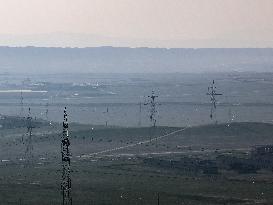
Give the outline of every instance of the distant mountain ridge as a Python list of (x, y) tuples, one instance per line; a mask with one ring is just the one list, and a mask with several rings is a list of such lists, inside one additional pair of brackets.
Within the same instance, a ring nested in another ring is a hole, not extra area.
[(100, 73), (144, 73), (157, 72), (161, 73), (170, 72), (192, 73), (207, 72), (251, 71), (258, 72), (273, 72), (273, 48), (202, 48), (198, 49), (174, 48), (170, 49), (162, 48), (139, 48), (117, 47), (101, 47), (79, 48), (33, 47), (0, 47), (0, 74), (5, 72), (14, 73), (61, 73), (65, 72), (74, 73), (74, 72), (81, 73), (89, 72)]

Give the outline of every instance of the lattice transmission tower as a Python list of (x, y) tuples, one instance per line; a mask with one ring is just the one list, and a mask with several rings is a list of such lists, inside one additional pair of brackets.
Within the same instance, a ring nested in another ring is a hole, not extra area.
[(20, 117), (23, 117), (24, 115), (24, 106), (23, 99), (24, 101), (23, 95), (23, 91), (21, 91), (20, 94)]
[(157, 112), (158, 114), (157, 107), (158, 103), (156, 103), (155, 99), (159, 97), (156, 95), (155, 94), (154, 90), (153, 92), (152, 90), (152, 95), (147, 97), (149, 98), (149, 102), (143, 104), (146, 105), (150, 105), (150, 111), (149, 109), (150, 114), (149, 117), (153, 127), (157, 126), (156, 125), (157, 120), (156, 117)]
[(62, 180), (61, 185), (63, 200), (63, 205), (72, 205), (71, 185), (70, 167), (71, 159), (71, 154), (69, 149), (70, 143), (69, 139), (68, 126), (68, 117), (66, 109), (66, 107), (65, 106), (64, 113), (63, 130), (61, 146), (62, 164)]
[(32, 136), (33, 138), (32, 134), (32, 130), (34, 127), (32, 121), (31, 110), (29, 107), (28, 111), (27, 122), (26, 120), (27, 124), (27, 134), (26, 145), (25, 156), (26, 164), (29, 165), (33, 164), (33, 149)]
[(46, 103), (45, 108), (46, 106), (45, 115), (46, 121), (48, 121), (48, 116), (49, 110), (48, 106), (49, 108), (49, 103)]
[(138, 126), (141, 127), (142, 125), (141, 118), (142, 120), (142, 104), (143, 103), (139, 102), (139, 115)]
[(213, 119), (216, 111), (216, 107), (217, 103), (216, 96), (222, 95), (221, 93), (217, 93), (216, 90), (215, 82), (214, 79), (212, 83), (208, 88), (207, 96), (208, 95), (210, 96), (211, 104), (211, 109), (210, 118)]

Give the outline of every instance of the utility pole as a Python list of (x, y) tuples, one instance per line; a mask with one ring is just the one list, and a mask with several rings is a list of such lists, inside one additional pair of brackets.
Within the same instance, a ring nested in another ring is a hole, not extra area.
[(71, 154), (69, 150), (70, 143), (69, 139), (68, 126), (68, 117), (66, 109), (66, 106), (64, 110), (63, 130), (61, 145), (62, 165), (62, 178), (61, 187), (62, 191), (63, 201), (62, 205), (72, 205), (71, 185), (70, 168), (71, 158)]
[(215, 80), (214, 82), (214, 79), (212, 83), (208, 88), (207, 96), (208, 95), (210, 96), (211, 104), (211, 110), (210, 117), (212, 120), (216, 111), (216, 105), (217, 103), (216, 96), (223, 95), (221, 94), (216, 92)]

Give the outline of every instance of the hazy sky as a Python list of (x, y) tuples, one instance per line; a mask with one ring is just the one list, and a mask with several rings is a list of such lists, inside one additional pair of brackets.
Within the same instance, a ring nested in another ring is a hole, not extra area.
[(273, 47), (273, 0), (0, 0), (0, 45), (27, 45), (50, 46), (81, 46), (79, 47), (105, 45), (124, 46), (179, 47)]

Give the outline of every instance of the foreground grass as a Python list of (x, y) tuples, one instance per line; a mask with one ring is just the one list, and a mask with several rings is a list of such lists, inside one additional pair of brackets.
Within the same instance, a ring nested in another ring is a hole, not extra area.
[[(154, 143), (138, 146), (133, 149), (126, 149), (111, 153), (113, 156), (96, 156), (85, 159), (78, 158), (79, 155), (125, 145), (143, 140), (147, 140), (151, 137), (158, 136), (180, 129), (180, 128), (159, 127), (155, 131), (148, 128), (99, 128), (94, 130), (87, 126), (71, 130), (71, 149), (73, 154), (72, 165), (72, 189), (74, 205), (94, 204), (99, 205), (157, 205), (158, 196), (160, 204), (176, 205), (185, 204), (253, 204), (257, 203), (264, 204), (273, 204), (273, 181), (271, 173), (261, 173), (250, 175), (240, 175), (233, 173), (226, 173), (214, 176), (208, 176), (199, 174), (185, 173), (178, 170), (174, 170), (157, 167), (149, 167), (143, 163), (143, 158), (150, 155), (138, 157), (138, 153), (149, 152), (182, 151), (178, 149), (176, 145), (190, 146), (192, 151), (204, 148), (213, 150), (217, 148), (222, 149), (249, 149), (252, 145), (272, 143), (273, 125), (260, 123), (237, 123), (229, 126), (225, 125), (213, 125), (189, 128), (183, 132)], [(30, 167), (25, 167), (23, 162), (19, 160), (24, 150), (24, 144), (17, 144), (20, 137), (16, 137), (1, 138), (1, 155), (1, 159), (10, 159), (10, 162), (0, 162), (0, 205), (12, 204), (29, 205), (54, 205), (61, 204), (60, 182), (61, 176), (60, 153), (60, 137), (55, 134), (49, 133), (38, 135), (34, 138), (34, 146), (35, 164)], [(133, 157), (117, 157), (123, 153), (134, 153)], [(39, 157), (46, 157), (40, 161)], [(202, 154), (207, 156), (207, 151)]]

